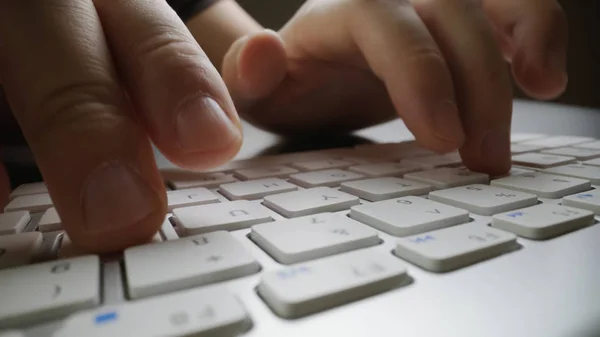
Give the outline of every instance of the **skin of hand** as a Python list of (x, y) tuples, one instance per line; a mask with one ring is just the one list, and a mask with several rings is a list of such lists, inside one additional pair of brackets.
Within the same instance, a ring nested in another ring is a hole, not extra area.
[(510, 133), (512, 102), (511, 72), (519, 86), (531, 96), (541, 99), (555, 98), (565, 90), (567, 83), (566, 61), (567, 39), (567, 22), (561, 6), (554, 0), (309, 0), (279, 32), (265, 30), (242, 37), (232, 45), (223, 60), (222, 74), (242, 117), (260, 127), (283, 134), (317, 132), (347, 131), (378, 123), (400, 116), (421, 145), (441, 153), (458, 149), (467, 168), (496, 175), (504, 174), (510, 167)]
[[(20, 1), (0, 1), (0, 77), (10, 107), (33, 153), (67, 233), (74, 243), (84, 251), (107, 252), (147, 242), (157, 231), (165, 217), (167, 200), (164, 185), (153, 157), (151, 141), (173, 162), (183, 167), (200, 168), (216, 166), (230, 160), (241, 147), (242, 130), (234, 104), (220, 75), (184, 24), (164, 0), (86, 0), (76, 1), (46, 0), (42, 1), (24, 0)], [(0, 198), (5, 204), (9, 185), (4, 168), (0, 168)]]

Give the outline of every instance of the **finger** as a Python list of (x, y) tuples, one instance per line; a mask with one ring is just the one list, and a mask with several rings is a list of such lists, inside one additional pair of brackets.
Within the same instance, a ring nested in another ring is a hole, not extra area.
[(86, 249), (100, 252), (118, 250), (130, 245), (146, 242), (157, 232), (166, 212), (166, 194), (155, 163), (149, 141), (142, 129), (133, 121), (130, 107), (120, 88), (97, 14), (91, 1), (70, 1), (48, 0), (43, 2), (23, 1), (0, 1), (0, 67), (7, 96), (36, 159), (67, 233), (75, 244)]
[(476, 1), (466, 0), (428, 0), (415, 3), (417, 10), (429, 28), (443, 52), (452, 72), (460, 112), (466, 135), (466, 141), (460, 152), (465, 163), (471, 169), (492, 174), (503, 174), (510, 168), (509, 136), (512, 107), (512, 98), (510, 78), (501, 53), (496, 42), (491, 28), (481, 8)]
[(379, 78), (383, 80), (396, 110), (421, 144), (434, 150), (442, 152), (453, 150), (461, 146), (464, 141), (464, 134), (456, 104), (451, 75), (443, 56), (427, 29), (408, 1), (357, 1), (348, 22), (349, 28), (354, 40), (371, 68)]
[(222, 74), (237, 107), (242, 109), (267, 96), (275, 90), (285, 77), (287, 72), (287, 63), (285, 47), (282, 40), (278, 34), (270, 30), (260, 32), (240, 38), (230, 48), (224, 58)]
[(486, 11), (496, 26), (511, 40), (512, 50), (512, 68), (514, 76), (521, 89), (531, 96), (540, 99), (552, 99), (563, 93), (566, 88), (568, 80), (566, 68), (568, 37), (567, 19), (558, 2), (552, 0), (536, 1), (504, 0), (502, 1), (484, 1)]
[(164, 0), (135, 0), (127, 1), (95, 0), (96, 6), (120, 73), (123, 77), (140, 118), (147, 127), (154, 142), (170, 160), (180, 165), (204, 168), (217, 166), (232, 158), (239, 150), (242, 141), (241, 126), (235, 107), (219, 74), (177, 15)]
[(6, 169), (4, 165), (0, 163), (0, 206), (3, 210), (6, 205), (7, 205), (11, 189), (9, 177), (7, 173)]

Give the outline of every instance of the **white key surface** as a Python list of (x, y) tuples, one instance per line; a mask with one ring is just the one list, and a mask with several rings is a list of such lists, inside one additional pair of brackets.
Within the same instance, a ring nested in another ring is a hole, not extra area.
[(39, 194), (43, 194), (48, 193), (47, 185), (43, 182), (38, 182), (36, 183), (31, 183), (23, 184), (14, 189), (10, 194), (10, 200), (14, 199), (15, 197), (27, 195)]
[(562, 148), (557, 148), (541, 151), (544, 153), (557, 155), (574, 157), (578, 160), (587, 160), (600, 157), (600, 149), (592, 149), (572, 147), (566, 147)]
[(444, 272), (460, 268), (496, 256), (514, 249), (516, 242), (516, 235), (487, 226), (485, 223), (474, 222), (468, 224), (446, 228), (414, 236), (398, 239), (394, 254), (423, 268), (435, 272)]
[(217, 188), (222, 184), (231, 183), (236, 181), (232, 174), (228, 174), (217, 172), (216, 173), (194, 174), (189, 174), (186, 180), (182, 177), (178, 179), (170, 179), (170, 185), (177, 190), (181, 189), (185, 189), (198, 187), (211, 188)]
[(542, 204), (522, 209), (494, 215), (492, 219), (492, 226), (507, 231), (511, 232), (523, 237), (533, 239), (547, 239), (588, 226), (594, 223), (594, 213), (590, 211), (566, 206), (550, 204)]
[(368, 164), (358, 165), (350, 167), (349, 170), (358, 173), (371, 177), (394, 176), (400, 177), (407, 173), (417, 171), (423, 169), (423, 166), (418, 164), (405, 161), (399, 163), (391, 162), (387, 162)]
[(511, 153), (513, 154), (517, 154), (536, 151), (546, 148), (544, 146), (527, 144), (517, 143), (512, 143), (511, 146)]
[(297, 190), (298, 187), (284, 180), (275, 178), (252, 180), (221, 185), (220, 192), (231, 200), (239, 200), (246, 199), (250, 200), (259, 199), (269, 195), (283, 193)]
[(563, 165), (575, 162), (577, 160), (573, 157), (561, 156), (557, 155), (540, 153), (527, 153), (523, 154), (512, 156), (512, 161), (517, 164), (525, 166), (529, 166), (539, 168), (545, 168)]
[(158, 297), (112, 305), (98, 309), (80, 312), (68, 318), (57, 332), (54, 337), (83, 337), (128, 336), (144, 337), (165, 336), (238, 336), (250, 328), (250, 319), (241, 303), (230, 293), (222, 289), (195, 289)]
[(484, 184), (489, 183), (489, 176), (486, 174), (470, 171), (464, 168), (438, 168), (430, 170), (411, 173), (405, 175), (405, 179), (413, 180), (433, 186), (434, 188), (441, 189), (464, 185), (475, 184), (479, 183)]
[(293, 163), (291, 166), (298, 169), (306, 171), (311, 171), (331, 169), (351, 167), (352, 163), (347, 161), (336, 159), (327, 159), (325, 160), (308, 161)]
[(298, 317), (380, 293), (400, 286), (408, 279), (404, 263), (389, 254), (385, 254), (363, 251), (359, 251), (310, 262), (279, 270), (268, 272), (263, 275), (257, 289), (260, 295), (279, 316), (290, 318)]
[(280, 166), (263, 167), (255, 168), (241, 169), (235, 171), (235, 175), (239, 177), (244, 180), (249, 180), (267, 178), (274, 178), (276, 177), (281, 178), (285, 178), (292, 174), (297, 173), (299, 170), (289, 167), (280, 165)]
[(100, 299), (100, 268), (98, 256), (87, 255), (83, 257), (42, 263), (4, 270), (0, 271), (0, 304), (0, 327), (23, 325), (63, 316), (74, 312), (78, 310), (90, 308), (98, 304)]
[(264, 205), (274, 210), (280, 214), (288, 218), (297, 217), (326, 212), (334, 212), (344, 210), (360, 203), (359, 198), (355, 196), (327, 187), (318, 187), (309, 189), (268, 196), (264, 198)]
[(309, 172), (294, 174), (289, 177), (290, 182), (306, 188), (326, 186), (331, 187), (339, 186), (342, 182), (361, 179), (365, 176), (354, 172), (336, 169), (328, 170)]
[(534, 194), (540, 197), (554, 199), (560, 198), (566, 195), (572, 194), (587, 190), (591, 188), (591, 182), (588, 180), (536, 172), (534, 173), (529, 173), (492, 180), (491, 185)]
[(596, 140), (596, 141), (582, 143), (574, 145), (574, 147), (583, 148), (600, 150), (600, 140)]
[(23, 233), (0, 236), (0, 269), (14, 267), (30, 263), (41, 246), (43, 241), (43, 237), (41, 233), (37, 232), (29, 232)]
[(162, 223), (160, 231), (162, 236), (165, 241), (175, 240), (179, 239), (179, 235), (178, 235), (168, 217)]
[(582, 162), (582, 164), (592, 166), (600, 167), (600, 158), (596, 158), (596, 159), (589, 160)]
[(31, 219), (30, 213), (26, 211), (17, 211), (15, 212), (9, 212), (0, 214), (0, 235), (17, 234), (23, 231)]
[(38, 230), (41, 232), (49, 232), (59, 230), (62, 228), (62, 223), (57, 211), (55, 207), (51, 207), (44, 212), (38, 223)]
[(480, 184), (457, 187), (443, 190), (434, 191), (429, 194), (429, 199), (461, 208), (480, 215), (491, 215), (519, 208), (535, 205), (538, 201), (537, 197), (532, 194), (507, 189), (498, 187)]
[(395, 236), (403, 236), (412, 235), (459, 224), (469, 222), (469, 214), (467, 211), (419, 197), (410, 196), (405, 197), (355, 206), (351, 208), (350, 217), (375, 228)]
[(543, 134), (529, 133), (512, 133), (511, 136), (511, 142), (515, 143), (538, 139), (547, 137), (547, 136)]
[(272, 221), (272, 217), (264, 207), (255, 202), (241, 200), (223, 203), (194, 206), (174, 209), (173, 213), (177, 222), (183, 229), (186, 236), (205, 233), (222, 230), (232, 231), (238, 229), (247, 228), (255, 224)]
[(176, 208), (183, 207), (201, 205), (215, 203), (219, 202), (218, 196), (211, 191), (202, 187), (194, 188), (170, 191), (167, 192), (168, 204), (168, 211), (171, 211)]
[(593, 212), (597, 215), (600, 215), (600, 191), (596, 189), (572, 195), (566, 196), (562, 199), (562, 205), (569, 206), (589, 210)]
[(256, 225), (252, 227), (251, 238), (264, 250), (280, 263), (289, 264), (307, 261), (352, 250), (368, 247), (378, 244), (380, 240), (376, 231), (346, 216), (332, 213), (323, 213), (316, 215)]
[(437, 167), (454, 166), (458, 166), (462, 164), (462, 160), (459, 155), (453, 154), (448, 154), (444, 155), (437, 155), (422, 157), (418, 157), (407, 159), (406, 162), (416, 164), (421, 166), (434, 168)]
[(572, 177), (590, 180), (592, 184), (600, 184), (600, 167), (596, 167), (587, 165), (577, 164), (570, 164), (568, 165), (551, 168), (546, 169), (541, 172)]
[(38, 212), (42, 212), (53, 206), (52, 205), (52, 201), (49, 194), (45, 193), (46, 194), (34, 194), (28, 195), (18, 196), (11, 200), (6, 206), (4, 210), (5, 212), (18, 211), (25, 210), (33, 213)]
[(183, 238), (173, 241), (167, 241), (160, 244), (154, 244), (138, 246), (127, 249), (124, 253), (124, 260), (128, 291), (130, 297), (136, 299), (204, 285), (253, 274), (259, 271), (260, 266), (247, 250), (229, 233), (223, 231), (219, 231), (206, 234)]
[(370, 179), (347, 182), (341, 184), (340, 190), (370, 201), (378, 201), (412, 195), (423, 195), (431, 191), (431, 186), (421, 183), (404, 179), (392, 177), (384, 177), (382, 178), (374, 178)]
[(549, 137), (531, 140), (523, 142), (525, 144), (529, 144), (542, 146), (546, 148), (566, 147), (575, 145), (578, 147), (580, 147), (582, 143), (588, 143), (595, 140), (592, 138), (588, 137), (570, 136), (553, 136)]

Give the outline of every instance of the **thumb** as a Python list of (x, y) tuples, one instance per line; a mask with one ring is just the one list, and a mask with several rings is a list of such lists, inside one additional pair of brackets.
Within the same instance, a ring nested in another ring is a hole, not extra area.
[(268, 96), (275, 90), (287, 74), (287, 57), (283, 41), (277, 33), (271, 30), (263, 30), (263, 31), (245, 36), (234, 42), (224, 57), (222, 73), (223, 78), (235, 103), (238, 110), (242, 111), (246, 109), (257, 101)]

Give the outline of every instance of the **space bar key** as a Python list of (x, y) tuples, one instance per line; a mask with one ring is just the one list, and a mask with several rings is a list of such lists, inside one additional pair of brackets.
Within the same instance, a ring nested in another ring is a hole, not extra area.
[(193, 289), (168, 295), (92, 310), (80, 312), (68, 318), (61, 329), (53, 337), (135, 336), (139, 337), (160, 336), (237, 336), (249, 329), (251, 324), (249, 316), (240, 302), (231, 294), (223, 290), (217, 290)]

